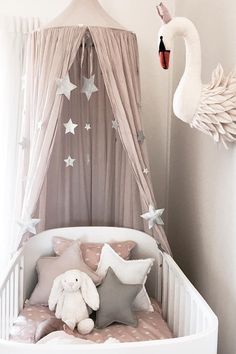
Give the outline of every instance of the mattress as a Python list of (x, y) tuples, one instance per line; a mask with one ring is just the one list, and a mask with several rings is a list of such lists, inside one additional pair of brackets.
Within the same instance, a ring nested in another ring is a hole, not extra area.
[[(161, 339), (174, 338), (167, 324), (162, 317), (161, 313), (161, 309), (157, 301), (152, 300), (152, 304), (155, 312), (137, 312), (138, 322), (138, 326), (136, 328), (119, 324), (114, 324), (102, 330), (94, 329), (93, 332), (87, 335), (80, 335), (78, 332), (74, 331), (74, 335), (83, 339), (87, 339), (101, 344), (110, 338), (115, 338), (121, 342), (128, 342), (147, 341)], [(25, 343), (35, 343), (34, 338), (36, 329), (39, 324), (47, 319), (54, 317), (54, 313), (49, 310), (48, 307), (42, 306), (34, 306), (26, 305), (13, 325), (10, 331), (10, 340)]]

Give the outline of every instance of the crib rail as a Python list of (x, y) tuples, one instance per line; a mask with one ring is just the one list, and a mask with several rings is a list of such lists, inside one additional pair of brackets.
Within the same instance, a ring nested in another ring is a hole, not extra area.
[(164, 254), (163, 259), (162, 298), (162, 303), (163, 315), (169, 326), (176, 337), (182, 337), (196, 334), (217, 328), (218, 324), (218, 319), (205, 301), (190, 282), (170, 256)]
[(23, 276), (24, 258), (21, 249), (15, 256), (12, 260), (7, 273), (3, 279), (0, 283), (0, 338), (3, 339), (8, 340), (10, 335), (9, 330), (16, 319), (19, 313), (23, 306)]

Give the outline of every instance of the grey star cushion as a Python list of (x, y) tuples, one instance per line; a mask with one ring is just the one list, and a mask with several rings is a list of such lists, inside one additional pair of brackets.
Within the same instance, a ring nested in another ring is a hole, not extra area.
[(100, 307), (96, 314), (96, 327), (100, 329), (104, 328), (115, 322), (120, 323), (131, 326), (137, 326), (138, 322), (137, 318), (132, 310), (132, 305), (135, 298), (142, 288), (142, 284), (133, 285), (127, 284), (123, 284), (119, 279), (110, 267), (107, 272), (106, 276), (102, 284), (97, 288), (100, 298)]

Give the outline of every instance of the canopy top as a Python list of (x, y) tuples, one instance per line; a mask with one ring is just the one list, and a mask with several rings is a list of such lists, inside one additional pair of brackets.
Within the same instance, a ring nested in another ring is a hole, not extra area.
[(66, 9), (54, 19), (50, 22), (46, 24), (43, 28), (61, 27), (80, 26), (91, 26), (112, 28), (125, 30), (125, 28), (121, 25), (108, 14), (103, 8), (97, 0), (72, 0)]

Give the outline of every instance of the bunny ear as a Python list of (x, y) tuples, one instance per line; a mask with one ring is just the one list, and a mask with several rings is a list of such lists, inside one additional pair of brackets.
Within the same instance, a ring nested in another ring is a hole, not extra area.
[(50, 294), (48, 302), (49, 308), (52, 312), (54, 310), (59, 299), (59, 298), (63, 292), (63, 289), (61, 281), (62, 277), (62, 275), (59, 275), (59, 276), (55, 278)]
[(81, 290), (82, 296), (84, 300), (88, 305), (90, 307), (94, 310), (98, 310), (99, 306), (99, 296), (96, 287), (91, 279), (87, 274), (83, 273), (81, 274), (82, 278)]

